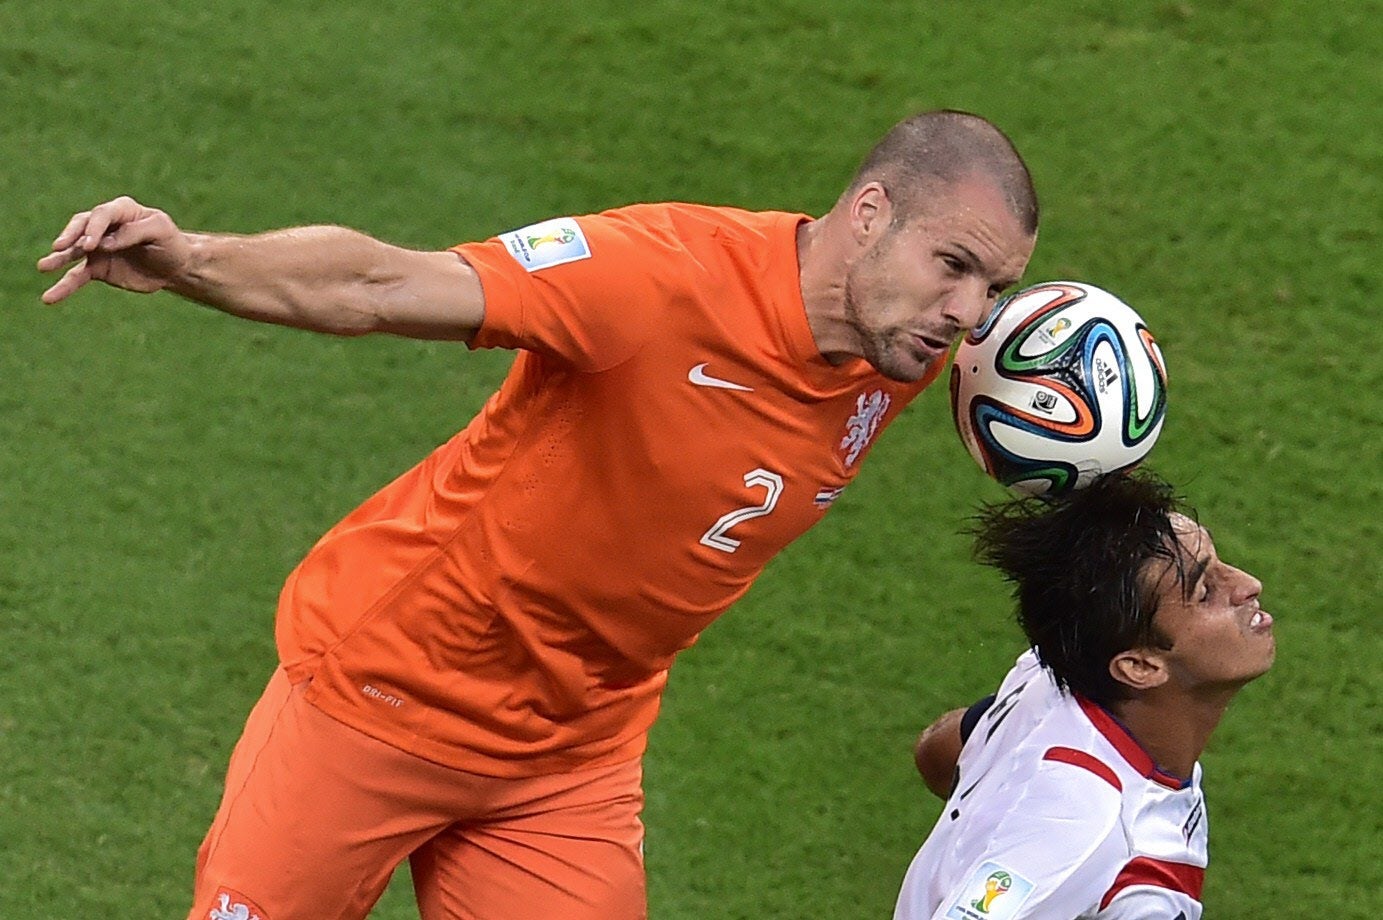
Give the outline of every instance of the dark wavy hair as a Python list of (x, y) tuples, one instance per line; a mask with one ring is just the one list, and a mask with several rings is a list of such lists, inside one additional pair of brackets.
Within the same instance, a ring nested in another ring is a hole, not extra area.
[(1169, 643), (1153, 624), (1157, 603), (1156, 583), (1144, 575), (1150, 561), (1167, 559), (1184, 582), (1184, 562), (1178, 550), (1171, 517), (1175, 513), (1187, 514), (1170, 484), (1149, 472), (1107, 475), (1088, 486), (1054, 499), (1027, 498), (984, 507), (974, 518), (975, 558), (999, 570), (1013, 586), (1017, 621), (1042, 662), (1060, 686), (1106, 705), (1128, 697), (1127, 688), (1111, 676), (1108, 663), (1120, 652), (1137, 647), (1168, 647)]

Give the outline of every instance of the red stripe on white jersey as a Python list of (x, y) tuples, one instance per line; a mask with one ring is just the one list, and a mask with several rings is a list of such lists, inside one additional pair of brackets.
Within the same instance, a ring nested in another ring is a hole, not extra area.
[(1042, 759), (1070, 764), (1087, 770), (1103, 779), (1116, 789), (1122, 792), (1122, 784), (1115, 772), (1103, 762), (1086, 752), (1067, 747), (1055, 746), (1048, 749), (1044, 754)]
[(1152, 886), (1182, 892), (1199, 902), (1202, 893), (1205, 869), (1201, 867), (1148, 857), (1140, 856), (1126, 864), (1100, 902), (1100, 909), (1104, 910), (1118, 894), (1126, 888), (1139, 885)]
[(1076, 694), (1076, 701), (1094, 726), (1116, 749), (1132, 767), (1145, 777), (1167, 788), (1180, 789), (1187, 786), (1187, 781), (1161, 770), (1142, 746), (1114, 716), (1102, 707), (1085, 697)]

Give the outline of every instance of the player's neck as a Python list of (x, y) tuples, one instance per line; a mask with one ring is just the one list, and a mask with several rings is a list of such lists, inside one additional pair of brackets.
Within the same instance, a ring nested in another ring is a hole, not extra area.
[(1161, 769), (1181, 778), (1188, 779), (1238, 687), (1196, 696), (1179, 693), (1174, 699), (1170, 694), (1148, 693), (1130, 700), (1122, 701), (1112, 708), (1114, 712)]
[(845, 242), (838, 238), (842, 221), (831, 212), (816, 220), (800, 225), (797, 232), (797, 249), (800, 287), (808, 324), (818, 351), (833, 364), (838, 364), (859, 353), (857, 337), (846, 320), (845, 305), (845, 283), (847, 264)]

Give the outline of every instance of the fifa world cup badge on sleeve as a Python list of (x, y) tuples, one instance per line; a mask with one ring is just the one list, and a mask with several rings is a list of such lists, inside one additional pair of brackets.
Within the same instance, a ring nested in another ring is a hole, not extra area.
[(499, 237), (505, 244), (509, 252), (528, 272), (589, 258), (592, 254), (584, 234), (576, 220), (570, 217), (562, 217), (545, 221), (503, 234)]
[(985, 862), (970, 876), (959, 895), (952, 903), (944, 916), (949, 920), (1010, 920), (1033, 891), (1034, 885), (1023, 877), (993, 862)]

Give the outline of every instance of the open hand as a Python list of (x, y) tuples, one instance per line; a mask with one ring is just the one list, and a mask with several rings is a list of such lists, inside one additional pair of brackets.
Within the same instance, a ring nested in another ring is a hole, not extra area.
[(167, 286), (190, 261), (190, 247), (186, 236), (164, 212), (144, 206), (127, 195), (74, 215), (52, 244), (52, 252), (36, 262), (39, 271), (52, 272), (71, 265), (59, 281), (43, 293), (42, 301), (49, 305), (61, 301), (90, 281), (98, 280), (122, 289), (143, 293), (157, 291)]

